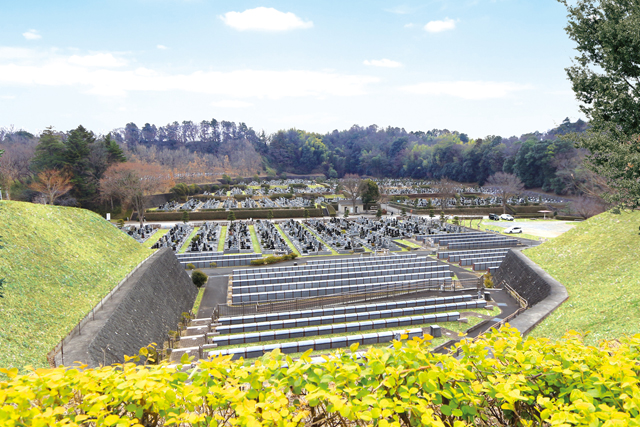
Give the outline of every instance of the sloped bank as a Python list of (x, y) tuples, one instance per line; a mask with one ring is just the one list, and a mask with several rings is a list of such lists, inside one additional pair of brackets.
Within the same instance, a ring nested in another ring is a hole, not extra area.
[(100, 304), (100, 309), (94, 311), (59, 346), (59, 351), (49, 359), (56, 366), (63, 365), (68, 366), (77, 361), (92, 367), (124, 362), (124, 355), (137, 355), (139, 349), (153, 343), (161, 345), (170, 330), (175, 330), (182, 313), (190, 310), (197, 295), (197, 289), (170, 250), (166, 248), (159, 250), (140, 264), (119, 286), (117, 290)]
[(529, 308), (521, 313), (514, 319), (509, 322), (513, 327), (518, 329), (523, 335), (528, 333), (545, 318), (560, 306), (569, 296), (565, 287), (538, 265), (527, 257), (521, 252), (522, 248), (518, 249), (512, 248), (507, 254), (498, 271), (494, 273), (494, 282), (497, 286), (504, 282), (510, 286), (523, 298), (527, 301)]

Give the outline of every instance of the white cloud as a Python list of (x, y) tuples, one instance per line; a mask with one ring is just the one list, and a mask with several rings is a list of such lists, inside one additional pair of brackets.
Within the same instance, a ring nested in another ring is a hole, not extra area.
[(514, 92), (531, 89), (531, 85), (526, 85), (509, 82), (469, 81), (441, 81), (439, 82), (425, 82), (402, 87), (403, 91), (415, 94), (426, 95), (439, 95), (450, 96), (470, 100), (494, 99), (507, 97)]
[(161, 44), (159, 44), (155, 47), (157, 47), (157, 49), (162, 50), (167, 50), (168, 48), (168, 47)]
[(0, 47), (0, 59), (24, 59), (34, 57), (36, 54), (34, 50), (24, 48), (4, 47)]
[(287, 70), (278, 71), (262, 70), (237, 70), (228, 72), (208, 71), (197, 71), (187, 74), (167, 74), (149, 68), (126, 69), (114, 69), (113, 67), (125, 65), (123, 61), (110, 54), (102, 54), (66, 57), (51, 54), (47, 60), (41, 60), (38, 64), (0, 61), (0, 84), (7, 86), (40, 86), (75, 87), (86, 93), (104, 96), (125, 96), (130, 92), (180, 91), (213, 95), (235, 99), (258, 98), (278, 99), (292, 97), (313, 97), (321, 99), (332, 96), (353, 96), (365, 94), (369, 85), (379, 82), (379, 78), (363, 75), (340, 74), (334, 71)]
[(21, 34), (28, 40), (36, 40), (41, 39), (41, 35), (37, 33), (39, 32), (38, 31), (34, 29), (31, 29)]
[(426, 24), (424, 28), (427, 32), (436, 33), (455, 29), (456, 24), (454, 20), (447, 18), (443, 20), (439, 20), (431, 21)]
[(408, 23), (404, 25), (404, 28), (412, 28), (416, 25), (413, 23)]
[(78, 55), (72, 55), (68, 60), (70, 63), (86, 67), (118, 67), (126, 65), (128, 63), (123, 59), (114, 57), (112, 53), (99, 53), (95, 54), (82, 56)]
[(364, 65), (380, 67), (391, 68), (397, 68), (402, 66), (403, 65), (399, 62), (384, 58), (385, 59), (377, 60), (367, 60), (363, 61)]
[(248, 102), (237, 100), (223, 100), (219, 101), (211, 102), (211, 106), (223, 108), (244, 108), (253, 106), (253, 104)]
[(271, 31), (286, 31), (296, 29), (304, 29), (313, 27), (313, 22), (309, 21), (304, 21), (291, 12), (281, 12), (273, 8), (257, 7), (257, 8), (245, 10), (244, 12), (229, 12), (220, 17), (228, 26), (240, 31), (250, 30)]

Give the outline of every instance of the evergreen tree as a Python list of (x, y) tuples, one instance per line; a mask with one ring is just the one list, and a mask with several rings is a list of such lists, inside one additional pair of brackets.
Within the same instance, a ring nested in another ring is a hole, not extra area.
[(32, 161), (32, 165), (35, 171), (52, 170), (52, 169), (59, 170), (65, 166), (65, 145), (62, 141), (59, 135), (55, 134), (52, 127), (47, 127), (40, 136), (40, 140), (38, 145), (36, 148), (34, 157)]
[(115, 140), (111, 138), (111, 133), (108, 133), (105, 137), (103, 142), (107, 150), (107, 161), (109, 165), (115, 163), (119, 163), (126, 162), (126, 157), (124, 153)]

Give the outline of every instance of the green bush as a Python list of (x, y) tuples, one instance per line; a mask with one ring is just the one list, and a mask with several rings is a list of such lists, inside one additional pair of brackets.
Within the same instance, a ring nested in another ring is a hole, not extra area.
[(192, 281), (196, 287), (200, 288), (202, 286), (207, 282), (208, 278), (208, 277), (205, 273), (200, 270), (194, 270), (191, 276)]
[(195, 265), (191, 263), (189, 263), (186, 266), (186, 268), (187, 270), (191, 270), (195, 269)]
[(210, 268), (217, 268), (217, 263), (215, 262), (211, 262), (209, 265)]

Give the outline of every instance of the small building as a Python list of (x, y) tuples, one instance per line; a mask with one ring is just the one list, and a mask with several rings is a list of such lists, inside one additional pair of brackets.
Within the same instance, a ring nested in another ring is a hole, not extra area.
[(364, 207), (361, 199), (357, 198), (355, 202), (355, 208), (352, 201), (353, 200), (341, 199), (338, 202), (338, 209), (337, 211), (339, 215), (344, 215), (345, 209), (349, 209), (349, 214), (358, 214), (364, 212)]

